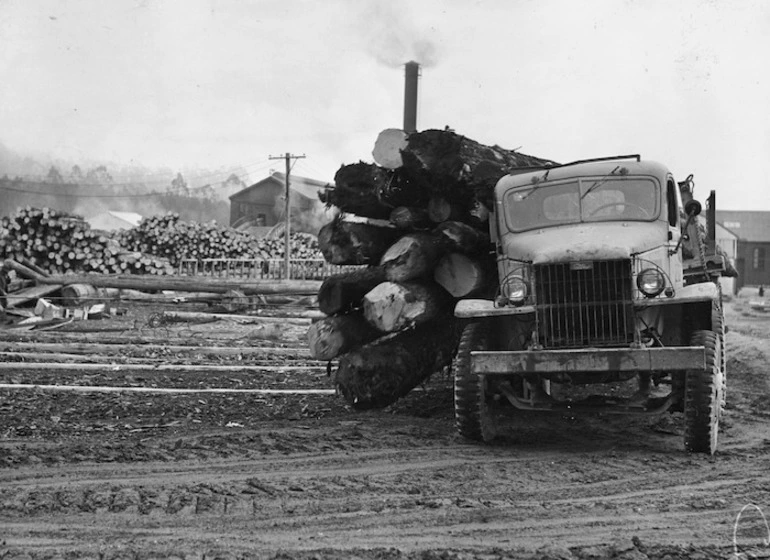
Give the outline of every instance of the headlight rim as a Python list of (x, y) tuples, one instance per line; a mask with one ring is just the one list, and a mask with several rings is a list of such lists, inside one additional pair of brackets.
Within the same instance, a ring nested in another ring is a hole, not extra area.
[[(501, 286), (501, 294), (505, 299), (508, 304), (515, 306), (521, 306), (525, 304), (530, 296), (531, 290), (530, 284), (523, 276), (517, 275), (509, 275), (504, 281)], [(522, 295), (514, 297), (511, 295), (514, 290), (510, 289), (513, 282), (517, 283)]]
[[(663, 271), (656, 267), (649, 267), (642, 270), (637, 274), (636, 281), (637, 288), (645, 297), (650, 298), (656, 297), (665, 291), (666, 287), (666, 276)], [(658, 284), (657, 288), (650, 290), (643, 287), (645, 284), (645, 278), (650, 274), (654, 274), (658, 280)]]

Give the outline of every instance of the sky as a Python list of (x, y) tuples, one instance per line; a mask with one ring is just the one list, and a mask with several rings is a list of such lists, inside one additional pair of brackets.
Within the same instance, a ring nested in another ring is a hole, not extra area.
[(261, 180), (272, 169), (284, 171), (284, 161), (269, 158), (289, 153), (306, 156), (295, 161), (292, 173), (330, 182), (339, 166), (369, 160), (379, 131), (403, 126), (404, 63), (413, 59), (421, 64), (417, 129), (449, 128), (476, 141), (559, 161), (633, 153), (666, 164), (679, 180), (693, 173), (697, 199), (716, 189), (718, 209), (770, 210), (770, 2), (761, 0), (161, 0), (0, 0), (0, 141), (11, 150), (76, 161), (92, 160), (183, 169), (246, 169), (246, 183)]

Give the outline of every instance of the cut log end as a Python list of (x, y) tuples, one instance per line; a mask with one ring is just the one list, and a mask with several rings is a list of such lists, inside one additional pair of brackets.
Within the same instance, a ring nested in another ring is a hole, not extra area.
[(388, 169), (395, 169), (400, 168), (403, 164), (401, 152), (408, 146), (407, 135), (403, 130), (391, 128), (383, 130), (378, 136), (373, 149), (372, 154), (375, 162), (379, 165)]

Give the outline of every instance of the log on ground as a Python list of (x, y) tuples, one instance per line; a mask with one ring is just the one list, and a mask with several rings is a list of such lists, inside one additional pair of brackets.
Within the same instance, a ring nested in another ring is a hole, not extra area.
[(406, 395), (415, 387), (423, 382), (431, 375), (449, 364), (455, 352), (459, 336), (458, 321), (450, 319), (427, 323), (412, 329), (385, 336), (345, 354), (340, 358), (335, 377), (335, 385), (351, 407), (361, 410), (386, 407)]

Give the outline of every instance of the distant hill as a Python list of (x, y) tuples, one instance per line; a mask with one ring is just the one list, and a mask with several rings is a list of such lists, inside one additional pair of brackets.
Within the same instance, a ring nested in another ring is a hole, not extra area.
[(160, 215), (170, 211), (178, 213), (183, 220), (205, 222), (215, 220), (222, 225), (229, 222), (229, 196), (245, 187), (250, 179), (245, 170), (219, 169), (204, 170), (196, 169), (186, 174), (185, 170), (175, 171), (170, 168), (150, 168), (135, 164), (131, 166), (92, 161), (82, 162), (65, 161), (42, 154), (23, 154), (16, 152), (0, 142), (0, 216), (13, 214), (20, 207), (48, 207), (89, 217), (107, 211), (135, 212), (145, 216)]

